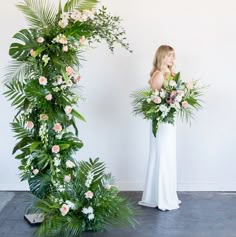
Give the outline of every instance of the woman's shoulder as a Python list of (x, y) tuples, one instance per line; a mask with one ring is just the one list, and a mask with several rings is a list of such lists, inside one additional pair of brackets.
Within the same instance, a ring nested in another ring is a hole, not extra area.
[(155, 78), (164, 77), (164, 74), (159, 70), (158, 70), (154, 71), (154, 72), (151, 77), (151, 78)]
[(153, 87), (153, 85), (155, 85), (157, 83), (164, 81), (165, 78), (164, 77), (163, 73), (161, 71), (157, 70), (156, 70), (152, 75), (149, 81), (150, 86)]

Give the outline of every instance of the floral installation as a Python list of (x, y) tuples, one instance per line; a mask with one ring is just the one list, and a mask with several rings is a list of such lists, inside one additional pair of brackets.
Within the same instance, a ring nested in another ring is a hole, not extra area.
[(142, 89), (136, 91), (131, 94), (133, 107), (133, 111), (135, 115), (141, 115), (145, 119), (152, 120), (152, 127), (153, 135), (156, 137), (158, 129), (161, 123), (167, 123), (174, 124), (176, 116), (178, 116), (182, 119), (185, 119), (188, 123), (193, 116), (194, 110), (198, 110), (202, 107), (201, 104), (202, 100), (200, 98), (203, 94), (203, 90), (207, 87), (203, 86), (198, 86), (198, 81), (194, 80), (186, 82), (183, 82), (180, 78), (180, 73), (178, 73), (173, 76), (169, 76), (165, 81), (161, 89), (159, 90), (153, 90), (149, 88)]
[(60, 1), (57, 8), (50, 1), (27, 0), (17, 4), (18, 9), (24, 13), (31, 28), (21, 30), (12, 37), (17, 41), (11, 44), (9, 53), (13, 60), (8, 69), (5, 79), (6, 90), (5, 94), (17, 111), (12, 126), (17, 142), (13, 150), (16, 159), (20, 161), (21, 180), (27, 180), (31, 191), (37, 199), (30, 211), (43, 214), (44, 220), (37, 232), (37, 236), (59, 236), (62, 232), (67, 236), (76, 236), (83, 231), (104, 229), (107, 223), (135, 224), (134, 214), (130, 205), (126, 199), (118, 195), (118, 189), (107, 181), (107, 176), (104, 172), (104, 164), (97, 159), (86, 162), (82, 161), (78, 162), (72, 156), (83, 147), (83, 143), (78, 137), (78, 130), (76, 119), (85, 121), (84, 117), (79, 113), (77, 106), (80, 96), (77, 89), (80, 83), (81, 77), (79, 70), (83, 52), (98, 41), (105, 40), (112, 53), (116, 42), (129, 51), (129, 46), (125, 41), (125, 32), (120, 25), (120, 18), (107, 13), (106, 8), (96, 9), (97, 0), (68, 0), (63, 7)]

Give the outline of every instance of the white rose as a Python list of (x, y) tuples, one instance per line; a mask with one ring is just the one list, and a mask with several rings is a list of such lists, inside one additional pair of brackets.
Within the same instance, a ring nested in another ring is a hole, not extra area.
[(166, 106), (162, 104), (161, 106), (160, 104), (159, 110), (162, 112), (166, 112), (167, 111), (167, 107)]
[(178, 103), (179, 102), (182, 100), (182, 96), (178, 95), (177, 95), (175, 99)]
[(164, 90), (161, 90), (160, 95), (161, 98), (164, 98), (166, 94)]
[(169, 84), (171, 87), (175, 87), (177, 85), (175, 81), (174, 80), (170, 80), (169, 83)]

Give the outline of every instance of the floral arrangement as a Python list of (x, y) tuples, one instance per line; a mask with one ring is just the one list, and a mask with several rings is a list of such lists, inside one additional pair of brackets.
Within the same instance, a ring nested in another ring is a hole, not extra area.
[(119, 196), (117, 188), (111, 187), (104, 172), (104, 164), (97, 160), (77, 163), (72, 157), (74, 153), (82, 148), (83, 143), (78, 137), (78, 130), (76, 119), (85, 121), (84, 117), (79, 113), (77, 106), (80, 96), (77, 89), (81, 78), (79, 71), (83, 51), (95, 43), (105, 40), (113, 53), (115, 42), (129, 50), (129, 46), (125, 41), (125, 32), (120, 25), (121, 19), (108, 14), (105, 7), (95, 10), (97, 0), (68, 0), (62, 9), (61, 1), (57, 9), (51, 1), (26, 0), (16, 5), (25, 15), (30, 25), (30, 29), (22, 29), (12, 37), (17, 41), (11, 44), (9, 53), (13, 60), (7, 71), (5, 81), (6, 90), (5, 94), (17, 111), (12, 126), (15, 136), (18, 141), (12, 152), (20, 162), (21, 180), (28, 180), (30, 190), (37, 198), (33, 210), (44, 215), (44, 221), (38, 231), (38, 236), (49, 236), (49, 233), (58, 235), (66, 229), (71, 236), (75, 236), (82, 231), (103, 229), (106, 223), (134, 223), (132, 210), (126, 199)]
[(37, 232), (37, 236), (45, 236), (45, 232), (49, 236), (77, 236), (84, 231), (102, 231), (107, 224), (124, 225), (130, 224), (133, 225), (133, 220), (129, 217), (133, 215), (133, 213), (131, 206), (124, 198), (118, 196), (119, 191), (114, 184), (114, 180), (111, 174), (105, 174), (105, 165), (98, 158), (93, 161), (91, 159), (87, 162), (81, 161), (74, 177), (74, 181), (70, 182), (70, 177), (66, 180), (66, 184), (60, 192), (54, 191), (44, 199), (36, 200), (36, 203), (29, 208), (29, 212), (40, 213), (44, 212), (44, 220)]
[(201, 102), (200, 98), (203, 93), (204, 86), (200, 87), (197, 85), (198, 81), (195, 80), (187, 82), (183, 82), (180, 78), (180, 73), (178, 73), (173, 76), (169, 76), (165, 81), (161, 89), (159, 90), (152, 90), (148, 88), (143, 89), (133, 92), (131, 96), (133, 99), (132, 103), (134, 108), (133, 111), (135, 115), (142, 115), (144, 119), (148, 119), (152, 121), (152, 128), (153, 134), (155, 138), (159, 127), (161, 123), (167, 123), (174, 124), (176, 116), (181, 116), (179, 117), (188, 121), (193, 117), (193, 111), (201, 108)]

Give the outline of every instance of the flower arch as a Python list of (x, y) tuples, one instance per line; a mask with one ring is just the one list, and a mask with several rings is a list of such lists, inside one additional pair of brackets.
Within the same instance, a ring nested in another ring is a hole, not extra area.
[(92, 44), (105, 40), (113, 53), (115, 42), (129, 50), (129, 46), (125, 41), (125, 32), (120, 25), (121, 18), (108, 14), (105, 7), (95, 10), (97, 0), (68, 0), (63, 7), (60, 1), (57, 8), (49, 1), (26, 0), (16, 5), (25, 15), (30, 27), (19, 31), (12, 37), (17, 41), (11, 44), (9, 53), (13, 60), (9, 66), (5, 81), (6, 90), (5, 95), (17, 110), (12, 126), (15, 136), (18, 141), (13, 150), (16, 159), (20, 159), (21, 180), (28, 180), (30, 189), (35, 198), (29, 211), (42, 214), (44, 220), (37, 231), (37, 236), (57, 236), (61, 234), (68, 236), (76, 236), (83, 231), (97, 231), (105, 228), (106, 224), (118, 222), (125, 224), (130, 224), (134, 223), (132, 208), (125, 198), (118, 196), (119, 190), (115, 187), (113, 177), (105, 172), (105, 164), (98, 159), (93, 160), (76, 162), (72, 156), (83, 147), (83, 143), (78, 137), (78, 128), (76, 124), (76, 119), (85, 120), (76, 107), (80, 97), (76, 89), (80, 81), (79, 67), (83, 51)]

